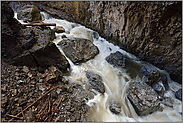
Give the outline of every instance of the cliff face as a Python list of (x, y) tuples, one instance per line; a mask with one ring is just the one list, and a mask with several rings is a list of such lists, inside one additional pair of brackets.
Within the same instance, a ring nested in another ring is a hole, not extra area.
[(149, 62), (161, 69), (166, 70), (170, 75), (172, 79), (182, 84), (182, 2), (139, 2), (133, 1), (129, 2), (125, 1), (126, 2), (116, 1), (117, 2), (109, 1), (93, 1), (83, 2), (85, 1), (66, 2), (62, 1), (50, 2), (34, 2), (40, 9), (44, 10), (53, 15), (60, 18), (65, 19), (69, 21), (79, 23), (98, 32), (101, 36), (105, 38), (109, 41), (117, 45), (121, 48), (135, 55), (141, 59), (141, 60)]

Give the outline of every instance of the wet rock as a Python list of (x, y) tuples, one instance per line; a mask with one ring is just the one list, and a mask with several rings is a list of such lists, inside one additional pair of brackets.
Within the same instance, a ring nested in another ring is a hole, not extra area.
[(179, 89), (179, 90), (175, 92), (175, 97), (180, 100), (182, 101), (182, 89)]
[(76, 97), (77, 100), (87, 102), (89, 100), (94, 98), (94, 94), (91, 92), (84, 90), (81, 85), (77, 84), (75, 84), (75, 83), (71, 85), (70, 88), (74, 88), (73, 91), (73, 96)]
[(160, 103), (158, 99), (158, 95), (154, 90), (153, 88), (152, 88), (144, 82), (134, 82), (129, 85), (129, 90), (127, 92), (127, 96), (130, 101), (132, 104), (136, 112), (139, 116), (144, 116), (152, 113), (156, 111), (160, 108)]
[(115, 66), (120, 66), (125, 67), (126, 61), (126, 56), (121, 53), (118, 51), (114, 53), (111, 53), (107, 58), (106, 56), (106, 61), (111, 64)]
[(73, 39), (65, 39), (59, 42), (58, 45), (60, 45), (65, 54), (72, 62), (76, 64), (78, 63), (82, 63), (87, 61), (95, 57), (99, 52), (98, 48), (89, 40), (85, 39), (77, 39), (71, 38)]
[(110, 111), (116, 114), (119, 114), (121, 111), (121, 105), (119, 103), (115, 103), (114, 100), (112, 100), (109, 107)]
[(99, 34), (97, 32), (93, 32), (92, 35), (92, 36), (94, 39), (98, 39), (99, 38)]
[(58, 68), (57, 68), (53, 66), (52, 66), (48, 68), (48, 74), (46, 76), (46, 82), (51, 83), (55, 83), (59, 81), (60, 79), (61, 81), (62, 73)]
[(146, 82), (151, 85), (153, 84), (151, 83), (155, 83), (159, 81), (160, 79), (160, 72), (155, 68), (156, 67), (151, 64), (148, 63), (144, 65), (141, 69), (142, 72), (147, 79), (147, 81)]
[(105, 87), (102, 81), (102, 77), (97, 74), (96, 74), (92, 72), (86, 72), (86, 76), (89, 80), (90, 85), (92, 89), (94, 89), (102, 94), (106, 93), (105, 92)]
[(61, 26), (57, 26), (52, 30), (57, 33), (61, 33), (65, 32), (65, 29)]
[(173, 108), (173, 105), (171, 99), (168, 97), (162, 97), (164, 98), (160, 99), (160, 103), (161, 103), (171, 108)]
[(162, 85), (158, 83), (154, 83), (153, 82), (152, 87), (159, 95), (164, 95), (165, 90), (164, 89)]
[(163, 85), (165, 88), (165, 90), (168, 90), (169, 89), (169, 85), (167, 80), (167, 76), (165, 75), (159, 75), (161, 76), (161, 80)]
[(36, 6), (32, 5), (26, 5), (24, 6), (23, 6), (21, 10), (17, 12), (17, 17), (19, 20), (23, 20), (24, 22), (28, 22), (26, 21), (31, 22), (41, 22), (42, 20), (41, 15), (39, 10)]

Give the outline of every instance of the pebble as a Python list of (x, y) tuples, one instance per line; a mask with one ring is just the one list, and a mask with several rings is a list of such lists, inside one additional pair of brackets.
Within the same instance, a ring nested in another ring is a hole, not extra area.
[(32, 75), (29, 71), (28, 75), (31, 79)]
[(26, 73), (30, 72), (29, 71), (28, 67), (24, 66), (23, 67), (23, 71)]
[(26, 81), (20, 80), (18, 82), (19, 86), (20, 85), (24, 83)]

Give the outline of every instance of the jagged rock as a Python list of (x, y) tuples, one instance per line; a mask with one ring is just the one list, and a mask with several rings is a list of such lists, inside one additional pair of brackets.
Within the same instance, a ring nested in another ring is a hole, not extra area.
[(125, 67), (126, 63), (126, 56), (121, 53), (118, 51), (114, 53), (111, 53), (107, 58), (106, 56), (106, 61), (111, 64), (115, 66), (120, 66)]
[(45, 78), (46, 82), (53, 84), (51, 83), (55, 83), (59, 81), (60, 79), (61, 81), (62, 73), (60, 70), (53, 66), (52, 66), (48, 68), (48, 72), (46, 76), (46, 80)]
[(180, 100), (182, 101), (182, 89), (179, 89), (179, 90), (175, 92), (175, 97)]
[(55, 33), (49, 28), (43, 28), (43, 29), (39, 27), (27, 27), (29, 28), (22, 29), (17, 33), (18, 37), (17, 39), (19, 42), (19, 44), (14, 48), (7, 53), (6, 56), (10, 58), (9, 61), (11, 64), (16, 65), (25, 65), (31, 67), (36, 67), (47, 68), (53, 65), (57, 67), (62, 70), (64, 70), (69, 67), (69, 64), (65, 57), (61, 54), (59, 50), (53, 42), (51, 42), (55, 37)]
[(79, 63), (85, 62), (95, 57), (99, 52), (98, 48), (89, 40), (85, 39), (78, 39), (73, 38), (69, 39), (65, 39), (59, 42), (58, 45), (60, 45), (65, 54), (72, 62), (76, 64)]
[(158, 98), (158, 94), (154, 91), (154, 89), (149, 86), (149, 85), (144, 82), (134, 82), (129, 85), (129, 90), (127, 92), (127, 96), (130, 101), (132, 104), (136, 112), (139, 116), (143, 116), (147, 115), (156, 111), (160, 108), (160, 103)]
[(173, 108), (173, 105), (170, 98), (168, 97), (162, 97), (164, 98), (160, 99), (160, 102), (165, 105), (171, 108)]
[(116, 114), (119, 114), (121, 111), (121, 105), (119, 103), (115, 103), (114, 100), (112, 100), (109, 107), (110, 111)]
[(105, 93), (105, 87), (102, 81), (102, 77), (97, 74), (96, 74), (92, 72), (86, 72), (86, 77), (89, 79), (90, 87), (103, 94)]
[(167, 76), (165, 75), (159, 75), (161, 76), (161, 80), (163, 85), (165, 88), (165, 90), (168, 90), (169, 89), (169, 85), (167, 80)]
[(158, 83), (154, 83), (153, 82), (152, 87), (159, 95), (164, 95), (165, 90), (164, 89), (162, 85)]
[(38, 22), (42, 21), (42, 20), (41, 16), (40, 11), (36, 6), (32, 5), (27, 5), (23, 6), (21, 10), (17, 12), (17, 17), (19, 20), (23, 20), (24, 22), (28, 22), (26, 21), (31, 22)]
[(65, 32), (65, 29), (61, 26), (57, 26), (52, 30), (57, 33), (61, 33)]
[(148, 63), (146, 64), (141, 68), (142, 72), (146, 78), (148, 80), (146, 82), (150, 84), (151, 86), (153, 82), (154, 83), (155, 83), (159, 81), (160, 79), (160, 72), (155, 68), (156, 67), (151, 64)]

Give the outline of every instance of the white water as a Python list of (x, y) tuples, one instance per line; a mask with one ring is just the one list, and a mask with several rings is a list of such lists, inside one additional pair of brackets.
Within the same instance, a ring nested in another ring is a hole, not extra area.
[[(126, 96), (126, 91), (130, 82), (136, 81), (140, 81), (142, 79), (138, 76), (132, 79), (126, 71), (125, 69), (113, 68), (110, 64), (106, 62), (105, 58), (111, 54), (117, 51), (127, 55), (131, 58), (136, 60), (137, 58), (131, 54), (110, 43), (104, 39), (100, 37), (97, 39), (93, 39), (92, 34), (93, 30), (88, 29), (81, 25), (73, 23), (63, 20), (51, 18), (48, 19), (47, 14), (43, 13), (46, 19), (43, 21), (46, 23), (56, 23), (57, 26), (61, 26), (65, 28), (66, 32), (57, 34), (56, 35), (57, 38), (54, 41), (55, 44), (62, 40), (61, 36), (66, 34), (66, 37), (71, 38), (71, 37), (89, 39), (99, 48), (100, 52), (95, 58), (79, 65), (75, 65), (68, 59), (72, 69), (71, 76), (67, 77), (69, 78), (71, 84), (73, 82), (81, 84), (86, 89), (88, 84), (89, 84), (85, 74), (86, 71), (91, 71), (101, 76), (104, 83), (106, 92), (102, 95), (96, 92), (98, 94), (91, 100), (89, 100), (87, 104), (92, 108), (90, 110), (91, 114), (89, 118), (90, 119), (95, 122), (110, 122), (108, 121), (115, 122), (167, 122), (182, 121), (182, 118), (180, 112), (182, 112), (182, 102), (174, 97), (174, 92), (179, 89), (182, 88), (180, 84), (174, 82), (168, 78), (168, 81), (170, 88), (165, 94), (165, 96), (170, 97), (173, 103), (173, 108), (170, 108), (162, 104), (163, 111), (157, 111), (149, 115), (141, 117), (138, 116), (128, 100)], [(109, 109), (109, 103), (112, 99), (121, 104), (122, 108), (121, 109), (121, 113), (117, 115), (112, 113)], [(63, 54), (63, 52), (57, 44), (57, 46)], [(159, 70), (163, 73), (167, 74), (165, 71)], [(139, 61), (136, 63), (141, 64)], [(113, 50), (109, 50), (109, 46), (111, 49)], [(16, 18), (16, 13), (15, 16)], [(55, 27), (50, 27), (53, 28)]]

